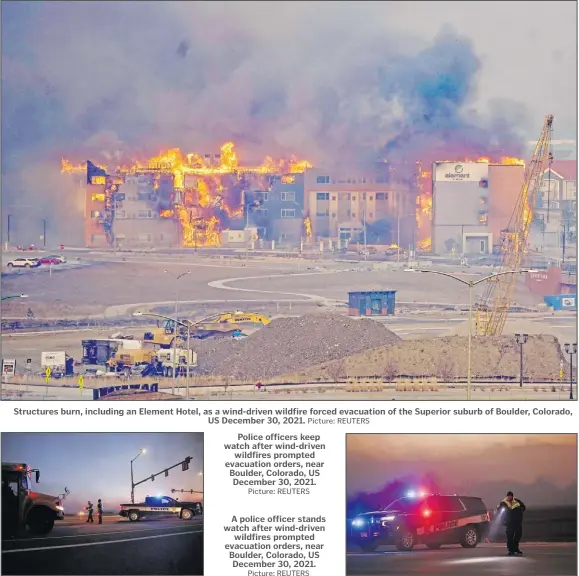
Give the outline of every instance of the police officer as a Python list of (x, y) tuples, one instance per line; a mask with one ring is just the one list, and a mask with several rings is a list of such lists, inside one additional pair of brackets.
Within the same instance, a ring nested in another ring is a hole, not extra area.
[(87, 523), (92, 523), (94, 522), (93, 513), (94, 512), (93, 505), (89, 500), (86, 508), (88, 515)]
[(98, 524), (102, 524), (103, 507), (101, 499), (98, 499), (97, 507), (98, 523)]
[(513, 491), (509, 491), (506, 496), (497, 507), (497, 512), (506, 528), (507, 546), (509, 556), (522, 555), (519, 545), (522, 535), (522, 531), (523, 515), (526, 509), (525, 504), (520, 500), (514, 497)]

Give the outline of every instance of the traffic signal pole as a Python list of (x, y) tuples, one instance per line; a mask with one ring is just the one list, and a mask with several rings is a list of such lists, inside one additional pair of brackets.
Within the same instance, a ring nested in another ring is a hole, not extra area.
[(166, 478), (169, 474), (169, 470), (176, 468), (181, 466), (182, 471), (188, 471), (189, 467), (192, 457), (188, 456), (182, 461), (159, 472), (151, 475), (144, 479), (138, 482), (132, 483), (132, 490), (134, 493), (134, 488), (139, 485), (149, 481), (154, 481), (156, 476), (164, 475)]

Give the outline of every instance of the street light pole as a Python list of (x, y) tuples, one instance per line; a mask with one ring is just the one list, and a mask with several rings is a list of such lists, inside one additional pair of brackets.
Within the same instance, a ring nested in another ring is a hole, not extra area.
[(523, 368), (523, 345), (527, 343), (528, 339), (528, 334), (524, 334), (517, 333), (515, 336), (517, 344), (519, 344), (520, 348), (520, 387), (523, 388), (523, 377), (524, 373)]
[(177, 375), (177, 324), (178, 326), (177, 318), (178, 314), (179, 294), (179, 280), (183, 277), (190, 274), (192, 272), (188, 271), (183, 273), (176, 276), (172, 274), (167, 270), (163, 271), (175, 278), (175, 299), (174, 318), (173, 329), (174, 333), (173, 344), (173, 367), (172, 371), (173, 385), (173, 395), (175, 387)]
[(487, 276), (476, 281), (467, 281), (451, 274), (439, 271), (419, 269), (418, 272), (425, 273), (430, 273), (445, 276), (466, 285), (469, 290), (468, 341), (467, 370), (467, 400), (471, 400), (472, 378), (472, 332), (473, 292), (474, 286), (493, 278), (508, 274), (526, 273), (530, 270), (518, 270), (520, 271), (511, 270), (500, 272)]
[(135, 489), (133, 470), (133, 463), (138, 457), (146, 452), (146, 450), (144, 449), (140, 449), (139, 453), (130, 461), (131, 479), (131, 503), (134, 504), (134, 487)]
[(573, 357), (577, 352), (577, 343), (569, 344), (567, 342), (564, 346), (565, 352), (569, 355), (570, 363), (570, 390), (569, 399), (572, 400), (574, 399), (573, 390)]
[(28, 298), (28, 295), (24, 294), (19, 294), (21, 295), (13, 295), (5, 296), (1, 297), (0, 301), (9, 300), (7, 299), (24, 298)]

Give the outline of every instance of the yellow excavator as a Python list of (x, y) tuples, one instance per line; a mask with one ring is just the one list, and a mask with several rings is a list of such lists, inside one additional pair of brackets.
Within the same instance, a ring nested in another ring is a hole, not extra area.
[[(235, 332), (239, 332), (239, 325), (258, 324), (263, 326), (270, 323), (270, 318), (261, 314), (244, 312), (238, 311), (216, 314), (204, 318), (198, 321), (191, 321), (183, 320), (188, 326), (191, 338), (202, 339), (212, 337), (233, 336)], [(175, 336), (175, 323), (168, 319), (157, 322), (157, 328), (144, 334), (144, 341), (163, 348), (170, 348), (173, 344), (173, 340)], [(177, 339), (183, 342), (187, 339), (187, 327), (178, 324), (177, 331)]]

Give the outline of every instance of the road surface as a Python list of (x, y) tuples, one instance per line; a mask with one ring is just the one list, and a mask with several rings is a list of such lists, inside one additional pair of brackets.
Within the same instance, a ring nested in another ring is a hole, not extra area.
[(351, 552), (347, 556), (347, 576), (410, 576), (414, 575), (443, 576), (487, 576), (499, 574), (503, 576), (577, 576), (577, 543), (552, 544), (522, 543), (523, 557), (507, 557), (504, 544), (486, 544), (470, 550), (459, 547), (445, 547), (439, 550), (430, 550), (418, 548), (411, 552), (397, 552), (391, 547), (384, 547), (375, 553), (367, 554)]
[(2, 573), (8, 575), (157, 575), (180, 575), (195, 576), (203, 574), (203, 519), (184, 521), (176, 519), (150, 520), (133, 523), (115, 518), (104, 521), (103, 525), (81, 522), (74, 524), (69, 522), (57, 523), (53, 531), (47, 536), (31, 536), (3, 542), (2, 553)]

